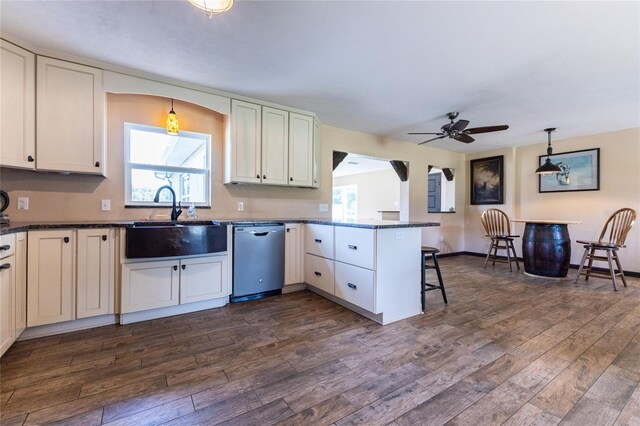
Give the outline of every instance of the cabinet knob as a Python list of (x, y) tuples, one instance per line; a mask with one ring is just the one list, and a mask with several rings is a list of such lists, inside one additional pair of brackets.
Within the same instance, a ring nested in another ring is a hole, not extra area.
[(357, 289), (357, 286), (356, 285), (351, 283), (347, 283), (348, 287), (355, 290)]
[(260, 179), (260, 175), (259, 174), (255, 177), (258, 179)]
[(35, 161), (33, 157), (34, 156), (28, 155), (27, 160), (29, 162), (33, 162)]
[(294, 180), (293, 177), (290, 177), (290, 181), (293, 181)]
[(287, 233), (290, 232), (290, 228), (287, 228), (286, 231)]
[(263, 175), (263, 179), (266, 179), (267, 178), (266, 175)]
[(317, 179), (314, 179), (314, 184), (317, 183)]
[(0, 270), (8, 269), (12, 266), (11, 265), (10, 263), (6, 263), (1, 265), (0, 266)]
[(95, 162), (95, 167), (100, 167), (100, 162), (98, 161)]
[(186, 269), (186, 265), (182, 264), (184, 265), (181, 265), (182, 270), (185, 270)]
[(178, 266), (176, 265), (174, 265), (173, 268), (174, 271), (177, 271), (178, 270)]
[(107, 241), (107, 235), (102, 235), (102, 241)]
[(70, 239), (69, 237), (64, 237), (63, 239), (64, 243), (69, 243)]

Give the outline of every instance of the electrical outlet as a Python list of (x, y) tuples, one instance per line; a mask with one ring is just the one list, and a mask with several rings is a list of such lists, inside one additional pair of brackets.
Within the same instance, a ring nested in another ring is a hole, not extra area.
[(28, 210), (29, 208), (29, 198), (27, 197), (18, 197), (17, 202), (17, 209), (20, 210)]
[(104, 211), (110, 211), (110, 200), (108, 199), (104, 199), (102, 200), (101, 201), (101, 210)]
[(405, 237), (405, 233), (403, 232), (396, 232), (395, 235), (395, 239), (398, 240), (403, 240)]
[(238, 202), (238, 211), (243, 211), (244, 209), (244, 203), (242, 202)]
[(328, 206), (328, 204), (319, 204), (319, 211), (322, 212), (327, 212), (329, 211)]

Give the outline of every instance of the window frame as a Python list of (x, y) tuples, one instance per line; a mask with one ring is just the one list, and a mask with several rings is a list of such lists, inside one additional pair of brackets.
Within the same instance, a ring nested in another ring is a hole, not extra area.
[[(187, 173), (203, 175), (204, 182), (205, 202), (193, 202), (194, 206), (210, 208), (212, 204), (211, 199), (211, 135), (203, 133), (185, 131), (181, 130), (178, 137), (182, 136), (205, 141), (206, 153), (206, 161), (207, 168), (195, 168), (174, 166), (158, 165), (154, 165), (146, 163), (132, 163), (130, 157), (130, 134), (132, 130), (135, 130), (166, 135), (166, 129), (160, 127), (124, 122), (124, 143), (125, 207), (146, 207), (171, 206), (171, 202), (167, 202), (161, 201), (157, 203), (150, 201), (132, 201), (132, 170), (145, 170), (166, 172), (173, 173)], [(176, 190), (176, 206), (180, 199), (181, 195)], [(178, 187), (182, 186), (182, 178), (178, 182)], [(192, 202), (186, 202), (190, 205)]]

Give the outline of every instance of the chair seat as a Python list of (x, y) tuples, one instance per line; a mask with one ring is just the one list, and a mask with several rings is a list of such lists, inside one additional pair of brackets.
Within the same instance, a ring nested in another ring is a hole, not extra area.
[(576, 242), (580, 244), (594, 248), (611, 249), (625, 248), (627, 246), (618, 244), (595, 241), (589, 241), (577, 240)]
[(439, 253), (439, 249), (433, 247), (427, 246), (422, 246), (421, 251), (424, 254), (435, 254)]
[(511, 239), (518, 238), (521, 236), (517, 235), (498, 235), (494, 236), (489, 236), (490, 238), (495, 239)]

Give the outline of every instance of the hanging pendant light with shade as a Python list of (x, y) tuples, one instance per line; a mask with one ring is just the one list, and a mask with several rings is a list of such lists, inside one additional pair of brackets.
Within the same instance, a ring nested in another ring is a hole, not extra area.
[(548, 128), (543, 130), (548, 133), (548, 138), (547, 157), (544, 164), (537, 168), (535, 172), (537, 174), (555, 174), (561, 172), (561, 168), (556, 164), (553, 164), (550, 159), (550, 155), (552, 155), (551, 138), (551, 133), (557, 129), (555, 128)]
[(178, 135), (179, 131), (179, 123), (175, 112), (173, 108), (173, 100), (172, 98), (171, 105), (171, 109), (167, 117), (166, 124), (166, 128), (167, 134), (172, 135)]
[(230, 9), (233, 5), (234, 1), (232, 0), (189, 0), (190, 3), (202, 11), (211, 19), (213, 15), (219, 14), (224, 12)]

